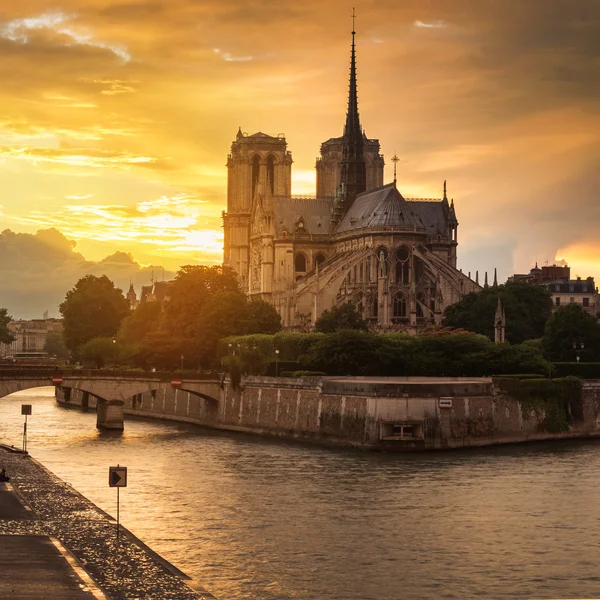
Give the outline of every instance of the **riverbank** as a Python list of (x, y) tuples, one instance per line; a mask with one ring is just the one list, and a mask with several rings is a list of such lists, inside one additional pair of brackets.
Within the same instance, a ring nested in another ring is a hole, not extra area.
[[(10, 501), (19, 509), (15, 514), (7, 513), (7, 518), (0, 518), (0, 546), (12, 542), (15, 535), (21, 539), (48, 539), (57, 547), (62, 546), (65, 551), (63, 555), (73, 567), (82, 590), (92, 593), (95, 586), (97, 590), (95, 597), (116, 600), (143, 598), (147, 600), (215, 600), (214, 596), (197, 586), (193, 589), (186, 582), (187, 576), (154, 552), (125, 528), (121, 528), (118, 541), (116, 535), (116, 526), (113, 518), (96, 506), (30, 456), (0, 445), (0, 463), (10, 477), (9, 491), (16, 497)], [(10, 597), (19, 598), (19, 586), (26, 585), (27, 581), (16, 580), (11, 583), (15, 590)], [(33, 560), (31, 566), (32, 572), (39, 565)]]

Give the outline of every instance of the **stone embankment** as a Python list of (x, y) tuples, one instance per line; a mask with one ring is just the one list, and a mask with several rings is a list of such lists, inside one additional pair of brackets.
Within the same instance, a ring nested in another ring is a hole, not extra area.
[[(10, 477), (10, 488), (19, 501), (33, 516), (28, 518), (0, 518), (0, 545), (13, 539), (7, 536), (41, 536), (58, 543), (64, 547), (71, 558), (75, 571), (79, 566), (90, 579), (87, 587), (83, 576), (81, 585), (82, 589), (93, 587), (100, 588), (94, 597), (112, 600), (138, 599), (153, 600), (215, 600), (214, 596), (204, 590), (195, 591), (183, 580), (187, 577), (146, 546), (126, 529), (122, 528), (118, 541), (116, 535), (116, 525), (112, 518), (29, 456), (0, 447), (0, 465), (5, 468)], [(19, 595), (19, 587), (27, 583), (14, 580), (14, 597), (31, 597)], [(30, 567), (32, 574), (37, 565), (33, 564)]]
[[(177, 381), (177, 385), (161, 382), (153, 389), (133, 394), (121, 401), (121, 413), (191, 423), (218, 429), (321, 443), (391, 451), (404, 451), (458, 448), (556, 439), (600, 437), (600, 381), (528, 380), (505, 378), (448, 378), (402, 377), (393, 378), (327, 377), (286, 378), (281, 377), (245, 377), (236, 387), (228, 380), (210, 383), (214, 389), (209, 396), (203, 387), (209, 383), (193, 380)], [(101, 406), (102, 400), (78, 387), (78, 382), (67, 381), (56, 389), (57, 402), (91, 409)]]

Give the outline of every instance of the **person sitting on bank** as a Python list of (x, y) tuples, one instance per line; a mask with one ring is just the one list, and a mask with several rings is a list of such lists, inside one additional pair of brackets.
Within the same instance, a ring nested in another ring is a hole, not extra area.
[(0, 471), (0, 482), (6, 482), (10, 481), (10, 478), (7, 476), (5, 468), (2, 468)]

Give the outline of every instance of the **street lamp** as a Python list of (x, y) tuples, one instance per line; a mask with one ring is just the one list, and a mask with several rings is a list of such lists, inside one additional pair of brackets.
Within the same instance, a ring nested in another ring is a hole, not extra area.
[(112, 339), (113, 347), (113, 368), (117, 367), (116, 366), (116, 339), (114, 338)]
[(575, 350), (576, 354), (576, 359), (579, 364), (580, 361), (580, 351), (584, 349), (584, 344), (583, 342), (577, 343), (579, 342), (573, 342), (573, 349)]
[(181, 361), (181, 370), (183, 370), (183, 366), (184, 356), (182, 353), (180, 357)]
[(276, 377), (278, 377), (278, 361), (279, 353), (280, 353), (279, 349), (277, 349), (275, 350), (276, 360)]

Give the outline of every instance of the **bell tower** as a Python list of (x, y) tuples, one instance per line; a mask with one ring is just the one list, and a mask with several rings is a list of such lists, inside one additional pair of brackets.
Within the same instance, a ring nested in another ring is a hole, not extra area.
[(251, 220), (255, 201), (260, 190), (268, 190), (272, 197), (291, 197), (291, 175), (292, 155), (287, 150), (287, 143), (284, 135), (280, 134), (276, 137), (260, 132), (250, 135), (244, 134), (240, 128), (233, 143), (227, 162), (228, 176), (227, 211), (223, 213), (224, 237), (224, 257), (223, 264), (232, 268), (236, 271), (242, 291), (249, 292), (249, 285)]

